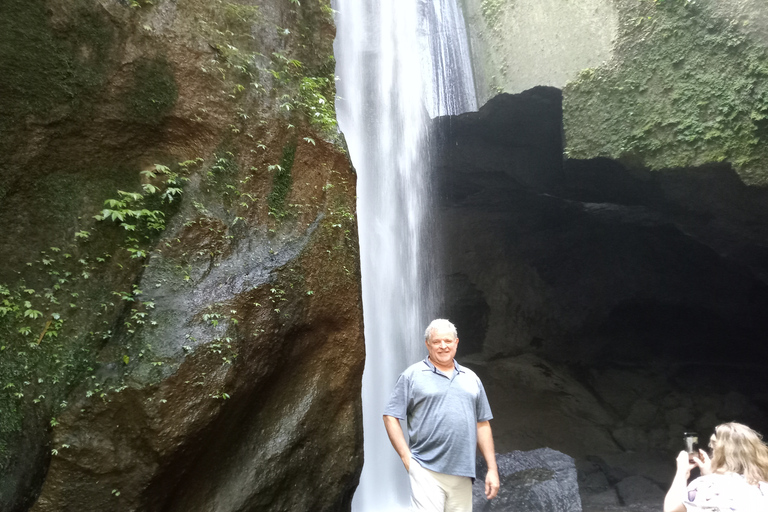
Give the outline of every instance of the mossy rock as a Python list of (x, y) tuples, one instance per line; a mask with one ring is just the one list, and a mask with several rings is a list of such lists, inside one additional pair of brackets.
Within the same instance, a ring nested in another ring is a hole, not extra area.
[(133, 82), (126, 98), (128, 118), (141, 123), (152, 124), (159, 124), (163, 119), (173, 108), (178, 98), (178, 89), (172, 67), (164, 58), (156, 58), (152, 59), (141, 59), (136, 64), (133, 76)]
[(677, 0), (632, 2), (621, 0), (621, 33), (617, 47), (617, 58), (601, 67), (587, 70), (564, 88), (564, 121), (567, 156), (574, 158), (610, 157), (631, 166), (655, 169), (697, 166), (711, 162), (730, 162), (747, 183), (766, 183), (768, 175), (764, 170), (768, 160), (768, 53), (763, 45), (749, 37), (738, 23), (714, 15), (706, 3)]
[(28, 2), (20, 0), (7, 0), (0, 5), (0, 74), (3, 78), (0, 85), (0, 133), (4, 133), (26, 116), (48, 116), (62, 107), (70, 113), (90, 103), (82, 98), (96, 93), (104, 83), (109, 53), (115, 39), (115, 29), (103, 15), (85, 0), (79, 0), (71, 4), (68, 19), (53, 24), (44, 2)]

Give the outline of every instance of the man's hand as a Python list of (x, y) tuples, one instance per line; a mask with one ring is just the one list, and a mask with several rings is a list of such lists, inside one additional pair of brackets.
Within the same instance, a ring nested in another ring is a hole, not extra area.
[(489, 469), (486, 476), (485, 481), (485, 493), (488, 500), (492, 499), (497, 496), (500, 486), (499, 474), (497, 469)]

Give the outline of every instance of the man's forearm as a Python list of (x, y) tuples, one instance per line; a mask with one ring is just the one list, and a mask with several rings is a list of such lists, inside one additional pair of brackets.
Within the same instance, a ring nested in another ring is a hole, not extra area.
[(410, 450), (404, 436), (399, 419), (392, 416), (384, 415), (383, 418), (386, 430), (391, 443), (403, 462), (404, 465), (407, 471), (410, 465), (410, 459), (411, 455)]
[(486, 461), (488, 468), (491, 469), (497, 470), (497, 465), (495, 457), (495, 451), (491, 428), (489, 421), (477, 423), (477, 441), (478, 447)]
[(495, 497), (499, 490), (500, 484), (497, 464), (495, 456), (495, 450), (490, 423), (487, 421), (477, 423), (477, 441), (478, 447), (486, 461), (488, 468), (488, 472), (486, 476), (485, 489), (487, 499), (491, 499)]

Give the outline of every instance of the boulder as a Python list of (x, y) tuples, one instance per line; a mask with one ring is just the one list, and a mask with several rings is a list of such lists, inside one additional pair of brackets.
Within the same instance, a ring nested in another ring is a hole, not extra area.
[(480, 512), (506, 511), (547, 512), (581, 512), (582, 508), (579, 493), (576, 468), (572, 458), (564, 454), (548, 448), (543, 448), (525, 452), (518, 451), (497, 455), (501, 487), (498, 496), (492, 500), (487, 500), (485, 496), (485, 484), (482, 476), (486, 470), (482, 463), (478, 475), (473, 487), (473, 510)]
[(657, 484), (644, 477), (638, 475), (634, 475), (626, 478), (619, 482), (616, 487), (622, 503), (632, 506), (639, 505), (652, 506), (659, 510), (662, 506), (666, 492), (660, 488)]

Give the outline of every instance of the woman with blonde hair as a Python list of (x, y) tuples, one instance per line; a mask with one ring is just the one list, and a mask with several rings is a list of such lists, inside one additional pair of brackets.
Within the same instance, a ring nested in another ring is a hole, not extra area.
[[(699, 456), (690, 461), (688, 452), (683, 451), (678, 455), (676, 475), (664, 501), (664, 512), (685, 512), (693, 510), (705, 510), (713, 512), (768, 512), (768, 448), (759, 433), (744, 425), (732, 422), (718, 425), (708, 444), (712, 450), (712, 458), (704, 451), (699, 449)], [(698, 465), (702, 475), (686, 486), (691, 470)]]

